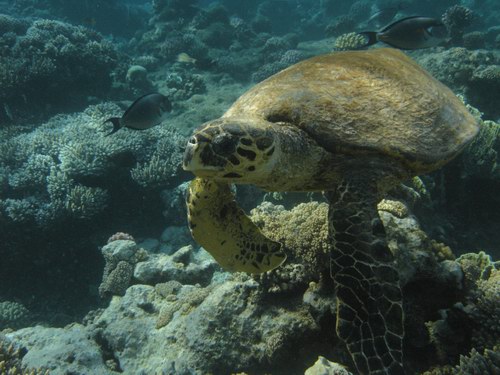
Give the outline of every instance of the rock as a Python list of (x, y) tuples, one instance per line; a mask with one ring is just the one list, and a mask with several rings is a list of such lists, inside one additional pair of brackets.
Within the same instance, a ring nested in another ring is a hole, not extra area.
[(30, 368), (45, 368), (49, 370), (51, 375), (82, 374), (113, 374), (104, 362), (100, 346), (94, 341), (89, 339), (89, 335), (86, 327), (76, 323), (64, 328), (49, 328), (38, 326), (21, 329), (15, 332), (6, 334), (6, 337), (23, 346), (28, 350), (22, 361), (23, 366)]
[(123, 297), (114, 297), (109, 306), (89, 327), (91, 334), (100, 337), (119, 362), (124, 374), (137, 374), (173, 373), (177, 375), (218, 374), (265, 366), (271, 363), (289, 363), (288, 357), (291, 342), (300, 342), (316, 332), (318, 327), (305, 308), (298, 303), (285, 308), (271, 302), (264, 310), (258, 303), (262, 293), (256, 281), (241, 275), (242, 281), (230, 280), (223, 284), (206, 287), (172, 284), (166, 286), (167, 292), (161, 291), (165, 296), (158, 294), (155, 287), (143, 285), (135, 285), (129, 288)]
[(138, 244), (139, 247), (149, 252), (154, 253), (158, 251), (160, 247), (160, 241), (154, 238), (148, 238), (146, 239), (145, 239), (139, 243)]
[(145, 250), (139, 248), (135, 242), (130, 240), (117, 240), (111, 242), (102, 248), (101, 251), (106, 262), (103, 274), (103, 280), (99, 287), (99, 293), (102, 298), (112, 295), (123, 295), (130, 284), (134, 273), (134, 267), (137, 262), (146, 258)]
[(188, 230), (187, 226), (176, 226), (167, 227), (163, 232), (160, 239), (162, 243), (160, 249), (161, 252), (170, 255), (181, 247), (187, 244), (192, 242), (192, 238)]
[(137, 252), (138, 248), (137, 244), (133, 241), (129, 240), (116, 240), (118, 241), (113, 241), (103, 247), (101, 250), (105, 258), (112, 258), (119, 261), (130, 261), (135, 254)]
[(319, 356), (318, 359), (313, 366), (309, 368), (305, 371), (304, 375), (352, 375), (352, 373), (346, 370), (343, 366), (333, 362), (328, 361), (328, 360), (321, 356)]
[(142, 81), (147, 80), (147, 69), (142, 66), (138, 65), (132, 65), (128, 70), (126, 76), (127, 81), (132, 82)]
[(171, 255), (161, 254), (163, 253), (151, 255), (147, 261), (137, 263), (134, 272), (134, 278), (141, 283), (151, 285), (171, 280), (175, 280), (185, 284), (195, 284), (208, 285), (214, 272), (221, 268), (208, 253), (201, 249), (196, 250), (190, 245), (181, 248)]

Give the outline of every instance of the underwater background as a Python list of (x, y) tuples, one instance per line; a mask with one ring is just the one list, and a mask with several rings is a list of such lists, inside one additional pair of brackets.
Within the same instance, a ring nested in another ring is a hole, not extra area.
[[(186, 219), (185, 192), (192, 175), (181, 169), (183, 150), (192, 131), (203, 123), (221, 116), (241, 94), (260, 81), (297, 62), (319, 54), (360, 48), (359, 31), (376, 30), (396, 20), (415, 15), (434, 17), (444, 23), (449, 36), (437, 47), (404, 52), (460, 96), (482, 127), (477, 137), (457, 158), (439, 170), (404, 183), (406, 193), (380, 202), (378, 209), (400, 268), (406, 317), (404, 355), (407, 374), (500, 374), (500, 1), (496, 0), (356, 0), (202, 0), (0, 0), (0, 374), (305, 374), (357, 374), (347, 351), (335, 333), (335, 297), (329, 276), (326, 214), (328, 206), (321, 193), (267, 193), (250, 186), (236, 186), (238, 201), (270, 237), (282, 241), (289, 258), (282, 267), (260, 276), (226, 272), (191, 237)], [(121, 115), (136, 98), (155, 91), (168, 97), (173, 108), (162, 124), (143, 130), (124, 128), (111, 136), (107, 118)]]

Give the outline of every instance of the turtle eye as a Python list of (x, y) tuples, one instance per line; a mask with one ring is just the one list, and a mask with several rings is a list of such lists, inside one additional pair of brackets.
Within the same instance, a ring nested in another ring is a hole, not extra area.
[(196, 138), (194, 136), (189, 139), (189, 144), (195, 145), (197, 142)]
[(231, 135), (224, 133), (215, 137), (215, 138), (212, 142), (212, 148), (214, 152), (222, 156), (228, 156), (234, 153), (236, 148), (236, 143), (235, 138), (231, 137)]

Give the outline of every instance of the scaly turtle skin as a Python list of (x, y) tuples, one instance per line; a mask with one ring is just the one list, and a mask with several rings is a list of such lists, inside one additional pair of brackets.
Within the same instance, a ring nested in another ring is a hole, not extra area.
[(403, 53), (394, 49), (378, 49), (367, 51), (341, 52), (315, 57), (292, 66), (262, 82), (240, 97), (221, 118), (208, 122), (195, 131), (186, 148), (183, 166), (197, 176), (190, 186), (188, 201), (188, 218), (193, 237), (227, 269), (249, 272), (264, 272), (281, 264), (285, 258), (279, 244), (266, 238), (237, 206), (229, 188), (230, 183), (253, 184), (269, 191), (325, 191), (330, 204), (328, 219), (331, 248), (331, 275), (335, 283), (337, 299), (337, 334), (345, 343), (360, 374), (403, 374), (402, 346), (403, 332), (402, 294), (393, 255), (388, 248), (384, 229), (376, 209), (377, 203), (391, 187), (406, 179), (437, 169), (455, 157), (478, 132), (478, 124), (451, 91), (434, 79)]

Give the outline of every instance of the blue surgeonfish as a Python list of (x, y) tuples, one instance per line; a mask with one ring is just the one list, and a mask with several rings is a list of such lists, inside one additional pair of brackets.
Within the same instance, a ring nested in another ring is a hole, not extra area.
[(171, 111), (172, 108), (171, 103), (167, 97), (158, 93), (150, 93), (136, 99), (126, 110), (122, 117), (112, 117), (106, 120), (104, 123), (111, 122), (113, 125), (113, 129), (108, 135), (112, 134), (124, 127), (137, 130), (145, 130), (161, 123), (166, 117), (167, 113)]
[(382, 42), (396, 48), (408, 50), (427, 48), (435, 46), (442, 42), (447, 36), (447, 31), (445, 25), (439, 20), (434, 18), (418, 16), (413, 16), (398, 20), (385, 27), (379, 31), (367, 31), (359, 33), (368, 39), (364, 47), (372, 45), (378, 42)]

